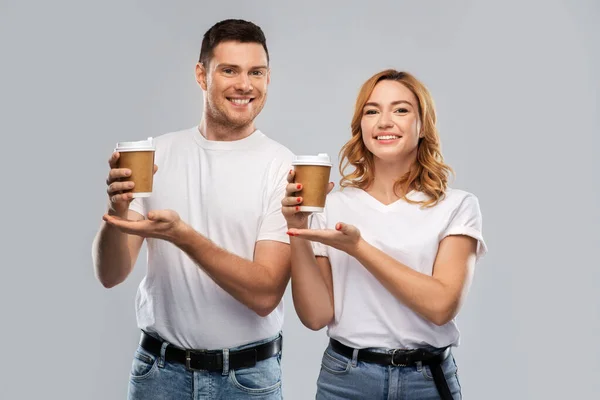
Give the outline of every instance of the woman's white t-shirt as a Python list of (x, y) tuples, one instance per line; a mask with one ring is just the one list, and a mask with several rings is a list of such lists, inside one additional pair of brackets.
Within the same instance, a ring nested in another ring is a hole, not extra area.
[[(405, 265), (431, 277), (440, 240), (449, 235), (469, 235), (477, 240), (477, 260), (487, 252), (482, 233), (482, 219), (478, 200), (474, 195), (464, 191), (449, 188), (444, 199), (434, 207), (424, 208), (417, 204), (411, 204), (402, 199), (388, 205), (383, 204), (360, 188), (347, 187), (328, 196), (324, 212), (313, 214), (310, 226), (316, 229), (333, 229), (338, 221), (353, 225), (359, 229), (364, 240)], [(397, 299), (364, 267), (354, 258), (334, 248), (313, 242), (314, 255), (328, 256), (332, 270), (335, 314), (334, 319), (328, 327), (328, 335), (346, 345), (356, 348), (415, 348), (427, 346), (442, 347), (459, 344), (459, 331), (454, 319), (440, 327), (426, 320)], [(424, 200), (427, 196), (423, 192), (412, 191), (406, 196), (413, 200)]]

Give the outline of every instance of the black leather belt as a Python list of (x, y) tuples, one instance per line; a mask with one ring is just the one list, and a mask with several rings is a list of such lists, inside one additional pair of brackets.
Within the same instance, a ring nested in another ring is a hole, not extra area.
[[(187, 350), (176, 347), (172, 345), (168, 345), (165, 350), (165, 360), (182, 363), (190, 370), (223, 371), (223, 350)], [(242, 350), (230, 351), (228, 356), (230, 370), (253, 367), (259, 361), (267, 359), (279, 353), (282, 348), (282, 337), (281, 336), (269, 342)], [(143, 331), (140, 346), (156, 356), (160, 356), (163, 341), (154, 338)]]
[[(407, 350), (395, 350), (390, 353), (375, 352), (362, 349), (358, 351), (358, 360), (366, 362), (384, 365), (399, 366), (412, 366), (419, 362), (425, 365), (440, 363), (448, 357), (450, 353), (449, 347), (442, 352), (438, 354), (421, 349)], [(330, 339), (331, 346), (338, 353), (352, 359), (354, 349), (345, 345), (334, 339)]]
[[(420, 362), (424, 365), (430, 366), (434, 382), (442, 400), (452, 400), (452, 396), (440, 364), (451, 354), (450, 346), (439, 353), (433, 353), (423, 349), (399, 350), (394, 350), (389, 353), (376, 352), (362, 349), (358, 349), (357, 360), (388, 366), (396, 366), (400, 367), (409, 366), (413, 366)], [(330, 339), (330, 344), (334, 351), (351, 359), (353, 358), (354, 348), (345, 345), (334, 339)]]

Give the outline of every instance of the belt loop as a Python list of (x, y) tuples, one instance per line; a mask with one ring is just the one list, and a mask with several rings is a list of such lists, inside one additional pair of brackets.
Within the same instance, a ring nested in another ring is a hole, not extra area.
[(357, 365), (358, 359), (357, 361), (359, 349), (355, 349), (357, 348), (353, 349), (353, 353), (351, 363), (352, 361), (352, 367), (356, 367)]
[(223, 369), (222, 374), (223, 376), (227, 376), (229, 373), (229, 349), (223, 349)]
[(421, 372), (423, 367), (422, 361), (417, 361), (416, 364), (417, 372)]
[(165, 358), (166, 349), (169, 344), (167, 341), (163, 341), (161, 347), (160, 353), (158, 361), (158, 367), (163, 369), (165, 361), (166, 356)]

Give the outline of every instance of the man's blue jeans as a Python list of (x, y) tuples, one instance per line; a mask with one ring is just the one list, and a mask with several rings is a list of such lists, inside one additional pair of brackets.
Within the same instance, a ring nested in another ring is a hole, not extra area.
[[(281, 352), (271, 358), (259, 361), (253, 367), (234, 370), (225, 370), (217, 372), (207, 371), (189, 371), (184, 364), (164, 361), (164, 346), (161, 355), (157, 356), (138, 346), (135, 353), (130, 374), (128, 400), (226, 400), (249, 399), (278, 400), (282, 399), (281, 378)], [(229, 351), (240, 350), (273, 340), (278, 336), (231, 349)], [(227, 357), (228, 351), (223, 356)]]

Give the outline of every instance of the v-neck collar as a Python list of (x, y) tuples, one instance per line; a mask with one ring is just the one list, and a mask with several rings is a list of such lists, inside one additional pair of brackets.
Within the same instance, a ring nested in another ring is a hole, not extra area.
[[(404, 198), (400, 198), (397, 200), (389, 204), (385, 204), (378, 200), (370, 194), (364, 190), (359, 188), (353, 187), (348, 187), (343, 190), (347, 190), (355, 192), (364, 202), (373, 208), (382, 212), (388, 212), (393, 211), (404, 205), (411, 205), (405, 201)], [(423, 196), (423, 193), (413, 190), (412, 190), (407, 193), (406, 197), (412, 200), (416, 200)]]

